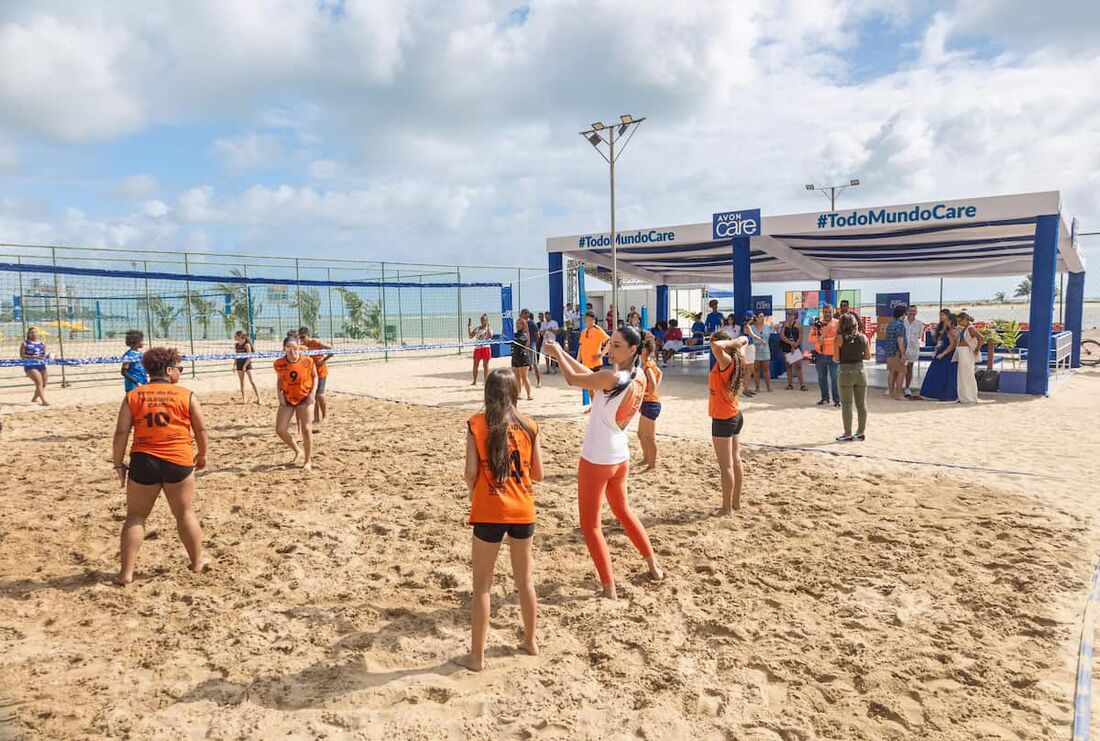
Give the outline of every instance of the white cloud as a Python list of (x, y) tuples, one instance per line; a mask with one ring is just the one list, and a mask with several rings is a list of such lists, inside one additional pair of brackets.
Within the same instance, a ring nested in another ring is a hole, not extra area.
[(148, 200), (142, 203), (140, 209), (140, 213), (149, 217), (158, 218), (165, 216), (169, 213), (169, 207), (161, 200), (154, 199)]
[(326, 159), (324, 160), (315, 160), (309, 163), (308, 172), (310, 179), (317, 180), (329, 180), (334, 178), (338, 175), (340, 167), (336, 161)]
[(244, 172), (263, 169), (277, 165), (284, 156), (278, 137), (272, 134), (251, 132), (238, 137), (218, 139), (214, 142), (213, 151), (225, 164), (230, 169), (236, 172)]
[(126, 198), (132, 200), (141, 200), (150, 198), (158, 193), (159, 185), (157, 178), (148, 174), (135, 174), (124, 178), (118, 191)]

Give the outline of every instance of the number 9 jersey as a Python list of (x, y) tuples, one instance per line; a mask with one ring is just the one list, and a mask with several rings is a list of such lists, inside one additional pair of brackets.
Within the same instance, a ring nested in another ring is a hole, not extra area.
[(502, 482), (497, 481), (489, 463), (489, 429), (484, 413), (479, 413), (468, 419), (468, 428), (476, 444), (479, 461), (479, 471), (472, 495), (469, 524), (531, 524), (535, 522), (534, 495), (530, 472), (534, 448), (533, 438), (539, 433), (536, 423), (527, 417), (522, 418), (531, 433), (531, 437), (519, 426), (513, 424), (508, 431), (510, 457), (512, 462), (510, 475)]
[(134, 435), (131, 453), (143, 453), (179, 466), (192, 467), (196, 464), (191, 432), (190, 404), (192, 393), (189, 389), (170, 383), (154, 382), (131, 390), (126, 397), (132, 417)]

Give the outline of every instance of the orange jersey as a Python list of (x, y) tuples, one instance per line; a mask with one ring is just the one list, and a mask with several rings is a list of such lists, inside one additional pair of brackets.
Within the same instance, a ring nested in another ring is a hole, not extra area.
[(315, 362), (308, 356), (300, 355), (296, 362), (291, 363), (284, 355), (274, 362), (274, 366), (278, 379), (278, 385), (287, 403), (293, 405), (297, 405), (307, 398), (313, 389), (314, 382), (312, 373)]
[[(720, 371), (717, 362), (709, 373), (708, 380), (709, 394), (708, 413), (711, 418), (718, 419), (729, 419), (735, 417), (740, 412), (737, 398), (729, 394), (728, 385), (736, 364), (732, 360), (725, 370)], [(733, 352), (741, 352), (738, 348)]]
[[(484, 413), (478, 413), (469, 419), (468, 428), (476, 444), (479, 460), (479, 474), (473, 490), (469, 523), (514, 524), (529, 524), (535, 522), (534, 495), (530, 472), (535, 442), (520, 426), (513, 424), (509, 431), (509, 450), (512, 462), (510, 476), (503, 482), (498, 482), (491, 469), (489, 459), (489, 428)], [(523, 420), (533, 435), (537, 435), (537, 424), (524, 416)]]
[[(317, 372), (318, 378), (326, 378), (328, 374), (328, 367), (327, 362), (320, 364), (318, 362), (324, 355), (313, 355), (309, 357), (313, 360), (314, 364), (317, 368)], [(310, 350), (321, 350), (326, 349), (323, 343), (316, 339), (312, 338), (305, 343), (306, 348)]]
[(601, 367), (603, 362), (601, 350), (602, 344), (609, 339), (609, 335), (597, 325), (582, 330), (579, 342), (579, 359), (582, 364), (591, 369)]
[(655, 361), (651, 358), (644, 367), (646, 382), (646, 388), (643, 397), (643, 402), (660, 402), (659, 388), (662, 378), (662, 372)]
[(131, 453), (143, 453), (180, 466), (190, 467), (196, 465), (192, 440), (190, 406), (192, 392), (184, 387), (164, 382), (154, 382), (134, 388), (125, 396), (132, 416), (134, 436)]

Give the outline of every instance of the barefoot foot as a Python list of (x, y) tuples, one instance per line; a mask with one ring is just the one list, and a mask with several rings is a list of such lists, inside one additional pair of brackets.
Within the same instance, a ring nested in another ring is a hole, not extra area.
[(601, 585), (601, 598), (612, 600), (617, 600), (617, 594), (615, 586), (613, 582)]
[(533, 656), (537, 656), (539, 653), (537, 642), (535, 639), (532, 639), (523, 643), (523, 650), (529, 655)]
[(484, 668), (484, 661), (475, 659), (475, 658), (468, 654), (454, 660), (455, 663), (473, 672), (481, 672)]
[(200, 574), (209, 572), (211, 567), (210, 561), (203, 557), (199, 562), (191, 564), (189, 567), (192, 572)]

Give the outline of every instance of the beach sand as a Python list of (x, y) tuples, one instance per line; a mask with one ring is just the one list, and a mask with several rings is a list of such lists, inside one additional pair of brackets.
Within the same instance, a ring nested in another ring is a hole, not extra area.
[(310, 476), (281, 465), (288, 457), (274, 436), (270, 372), (259, 373), (268, 407), (231, 403), (232, 376), (183, 379), (204, 398), (212, 437), (210, 470), (199, 479), (197, 505), (214, 571), (191, 574), (164, 502), (155, 508), (133, 586), (112, 587), (125, 502), (109, 465), (111, 432), (121, 387), (54, 388), (50, 410), (29, 407), (29, 392), (4, 391), (4, 458), (0, 465), (0, 725), (0, 737), (267, 738), (735, 738), (739, 739), (1062, 738), (1068, 736), (1080, 619), (1100, 540), (1094, 518), (1100, 442), (1095, 432), (1100, 371), (1081, 372), (1049, 399), (997, 398), (976, 408), (871, 399), (870, 440), (856, 448), (836, 445), (840, 412), (812, 406), (816, 393), (779, 390), (746, 403), (744, 509), (730, 519), (711, 518), (719, 500), (702, 377), (666, 375), (659, 473), (631, 475), (631, 503), (646, 525), (669, 578), (655, 585), (609, 512), (604, 519), (622, 597), (616, 604), (594, 598), (598, 585), (577, 525), (575, 473), (583, 427), (577, 394), (552, 375), (523, 408), (540, 419), (547, 478), (538, 488), (535, 576), (540, 602), (539, 657), (517, 653), (520, 622), (506, 555), (499, 559), (487, 671), (474, 675), (451, 662), (468, 648), (470, 593), (468, 507), (461, 475), (464, 421), (478, 406), (481, 388), (469, 388), (468, 357), (335, 365), (329, 387), (336, 422), (318, 435), (316, 469)]

